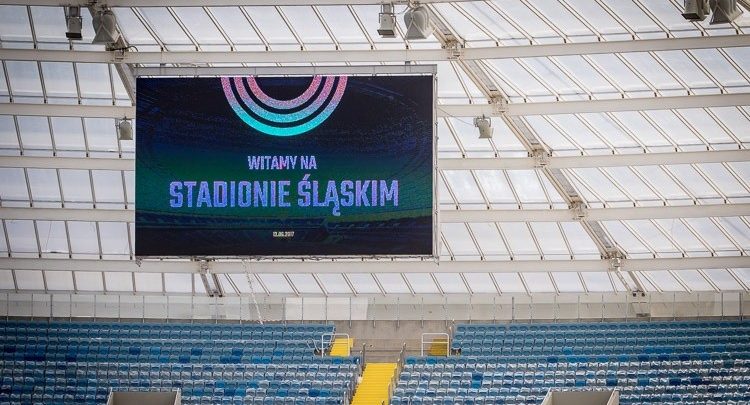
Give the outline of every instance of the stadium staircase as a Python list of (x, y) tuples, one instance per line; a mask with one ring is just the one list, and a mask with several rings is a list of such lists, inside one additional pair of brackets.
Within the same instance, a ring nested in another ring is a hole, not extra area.
[(346, 357), (350, 356), (351, 350), (354, 344), (354, 338), (336, 337), (331, 345), (330, 356), (335, 357)]
[(448, 354), (448, 339), (444, 338), (438, 337), (431, 342), (430, 347), (428, 351), (428, 356), (439, 356), (446, 357)]
[(391, 404), (397, 405), (428, 404), (541, 404), (548, 390), (619, 390), (621, 404), (701, 405), (706, 404), (750, 404), (750, 321), (668, 321), (639, 322), (606, 322), (586, 323), (458, 325), (451, 346), (452, 352), (460, 352), (461, 356), (411, 356), (406, 358)]
[(361, 381), (357, 386), (353, 400), (351, 405), (388, 405), (390, 401), (390, 395), (389, 388), (394, 379), (397, 367), (397, 363), (367, 363)]
[(110, 388), (119, 391), (180, 391), (183, 404), (318, 404), (328, 405), (343, 404), (352, 394), (360, 368), (358, 357), (324, 357), (315, 354), (322, 335), (334, 333), (333, 325), (313, 324), (214, 324), (0, 321), (0, 405), (43, 404), (105, 404)]

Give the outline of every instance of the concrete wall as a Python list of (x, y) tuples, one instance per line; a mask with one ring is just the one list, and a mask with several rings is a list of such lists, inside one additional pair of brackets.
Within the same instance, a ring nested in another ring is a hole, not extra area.
[(616, 405), (609, 402), (613, 394), (613, 391), (571, 391), (567, 392), (553, 392), (543, 404), (544, 405)]
[(176, 402), (177, 392), (112, 392), (110, 405), (180, 405)]

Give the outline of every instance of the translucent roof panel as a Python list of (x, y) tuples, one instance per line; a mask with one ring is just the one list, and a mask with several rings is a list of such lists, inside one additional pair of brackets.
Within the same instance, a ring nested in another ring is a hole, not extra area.
[[(677, 0), (497, 0), (426, 3), (437, 31), (424, 40), (405, 40), (404, 3), (396, 4), (397, 38), (384, 38), (377, 34), (380, 5), (309, 2), (200, 7), (184, 6), (113, 7), (126, 48), (123, 64), (148, 52), (152, 62), (128, 67), (224, 67), (436, 64), (437, 73), (437, 181), (439, 207), (452, 217), (439, 225), (440, 260), (454, 267), (442, 272), (411, 272), (407, 264), (383, 261), (377, 264), (399, 266), (398, 272), (348, 273), (281, 272), (217, 275), (228, 294), (263, 294), (293, 296), (380, 294), (431, 295), (589, 293), (623, 292), (626, 287), (605, 258), (618, 252), (629, 260), (655, 260), (656, 268), (632, 273), (648, 292), (699, 292), (748, 290), (750, 274), (741, 261), (750, 251), (750, 221), (738, 204), (750, 204), (750, 164), (744, 152), (750, 147), (750, 48), (734, 37), (723, 46), (723, 38), (750, 34), (750, 10), (731, 24), (685, 21)], [(64, 7), (0, 5), (0, 46), (8, 51), (24, 50), (23, 57), (8, 57), (0, 62), (0, 101), (8, 110), (0, 116), (0, 256), (32, 260), (102, 260), (99, 271), (45, 270), (0, 270), (0, 290), (107, 292), (130, 294), (207, 294), (199, 274), (122, 272), (107, 268), (108, 260), (134, 261), (134, 224), (121, 219), (135, 208), (135, 175), (132, 168), (134, 141), (118, 141), (115, 123), (121, 112), (110, 107), (134, 106), (120, 73), (127, 72), (102, 53), (104, 45), (94, 45), (91, 14), (83, 8), (83, 41), (67, 41)], [(564, 271), (549, 265), (550, 260), (601, 266), (601, 271)], [(473, 118), (490, 114), (494, 137), (480, 140)], [(731, 258), (716, 268), (684, 268), (680, 260)], [(214, 60), (169, 62), (175, 51), (216, 55)], [(253, 57), (224, 64), (225, 53), (248, 51), (267, 61), (258, 64)], [(534, 271), (521, 273), (492, 269), (523, 261)], [(536, 115), (517, 115), (511, 109), (535, 108), (535, 103), (549, 103)], [(507, 115), (487, 104), (501, 100), (510, 103)], [(662, 259), (673, 259), (680, 271), (667, 269)], [(87, 51), (79, 60), (67, 54), (68, 50)], [(65, 112), (80, 105), (81, 116)], [(592, 221), (594, 210), (607, 220)], [(636, 285), (626, 271), (623, 282)], [(469, 266), (487, 266), (484, 274)], [(715, 40), (709, 47), (691, 45)], [(605, 48), (617, 40), (617, 51)]]

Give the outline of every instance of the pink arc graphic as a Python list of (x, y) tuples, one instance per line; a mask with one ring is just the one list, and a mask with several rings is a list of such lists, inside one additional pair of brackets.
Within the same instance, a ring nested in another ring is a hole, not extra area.
[[(347, 84), (347, 76), (314, 76), (309, 86), (303, 93), (291, 100), (280, 100), (270, 97), (262, 90), (253, 76), (244, 78), (240, 77), (222, 77), (221, 80), (226, 99), (236, 115), (248, 125), (259, 131), (272, 136), (295, 136), (309, 131), (317, 127), (331, 115), (340, 102)], [(268, 107), (277, 110), (291, 110), (283, 113), (272, 111)], [(295, 124), (290, 126), (276, 126), (272, 124)], [(305, 108), (297, 109), (306, 104)], [(259, 102), (253, 99), (252, 94)], [(259, 118), (267, 122), (261, 122)]]

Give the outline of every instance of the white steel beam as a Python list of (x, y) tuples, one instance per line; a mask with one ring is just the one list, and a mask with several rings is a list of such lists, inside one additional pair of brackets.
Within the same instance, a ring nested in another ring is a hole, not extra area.
[[(549, 156), (546, 166), (551, 169), (568, 169), (581, 168), (639, 166), (711, 163), (750, 161), (750, 149), (737, 150), (688, 152), (647, 153), (619, 154), (573, 156)], [(535, 158), (440, 158), (438, 167), (443, 170), (499, 170), (532, 169), (541, 167)]]
[[(519, 116), (628, 111), (660, 110), (694, 108), (723, 107), (750, 105), (750, 93), (737, 94), (698, 95), (627, 99), (570, 101), (521, 103), (508, 104), (503, 110), (492, 104), (437, 105), (437, 117), (467, 117), (499, 115)], [(121, 118), (135, 118), (135, 107), (127, 106), (93, 105), (68, 105), (46, 104), (4, 103), (0, 105), (0, 115), (50, 116), (55, 117)]]
[[(259, 52), (255, 51), (232, 51), (226, 52), (204, 51), (134, 52), (48, 50), (21, 49), (0, 49), (0, 59), (7, 60), (107, 63), (147, 64), (185, 64), (192, 65), (234, 63), (238, 64), (249, 63), (342, 63), (347, 62), (364, 63), (441, 61), (455, 59), (455, 54), (449, 49), (411, 49), (276, 51)], [(471, 60), (557, 56), (699, 49), (742, 47), (750, 46), (750, 35), (727, 35), (725, 36), (712, 36), (630, 40), (626, 41), (572, 42), (557, 44), (524, 45), (462, 48), (460, 59)], [(179, 70), (172, 71), (168, 68), (159, 68), (160, 74), (176, 74)], [(144, 74), (142, 70), (135, 74)]]
[[(572, 209), (538, 209), (504, 210), (441, 210), (439, 220), (444, 223), (526, 222), (563, 222), (583, 219), (589, 221), (630, 220), (651, 219), (724, 217), (750, 216), (750, 203), (742, 204), (725, 204), (670, 206), (592, 208), (583, 210), (584, 217), (580, 216), (581, 211)], [(36, 208), (25, 208), (3, 207), (0, 211), (0, 218), (10, 220), (90, 221), (103, 222), (134, 222), (134, 210), (120, 209)]]
[(623, 207), (593, 208), (585, 209), (583, 218), (579, 216), (579, 211), (570, 209), (540, 210), (441, 210), (440, 215), (440, 221), (444, 223), (475, 223), (498, 222), (563, 222), (575, 220), (598, 221), (654, 219), (687, 218), (729, 217), (750, 215), (750, 204), (715, 204), (713, 205), (661, 206), (647, 207)]
[(507, 104), (503, 112), (497, 105), (491, 104), (437, 105), (438, 116), (472, 117), (484, 115), (490, 116), (495, 115), (521, 116), (608, 112), (659, 110), (697, 108), (724, 107), (750, 105), (750, 93), (742, 93), (738, 94), (727, 94), (705, 95), (674, 96), (622, 99), (567, 101), (516, 103)]
[(0, 115), (40, 116), (59, 117), (111, 118), (135, 118), (135, 107), (131, 106), (95, 105), (61, 104), (40, 104), (18, 103), (0, 103)]
[[(610, 155), (552, 156), (547, 159), (546, 167), (553, 169), (565, 169), (582, 168), (690, 164), (732, 162), (750, 161), (750, 148), (740, 150), (731, 150), (688, 152), (642, 153)], [(113, 170), (130, 171), (134, 170), (134, 161), (131, 157), (115, 158), (27, 156), (0, 156), (0, 167), (9, 168), (27, 168), (101, 170)], [(438, 167), (443, 170), (528, 170), (540, 167), (539, 162), (533, 158), (439, 158)]]
[[(291, 6), (314, 5), (380, 5), (383, 0), (103, 0), (98, 3), (112, 7), (217, 7), (240, 6)], [(89, 0), (73, 0), (64, 2), (53, 0), (0, 0), (0, 5), (21, 5), (44, 6), (75, 5), (87, 6), (93, 2)], [(420, 3), (432, 3), (474, 1), (472, 0), (420, 0)], [(406, 4), (407, 0), (391, 0), (397, 4)]]
[(0, 156), (0, 167), (5, 168), (29, 168), (52, 169), (104, 170), (111, 170), (130, 171), (134, 170), (135, 159), (129, 158), (108, 158), (86, 157), (69, 157), (29, 156)]
[[(248, 267), (250, 273), (273, 274), (307, 273), (320, 274), (364, 273), (434, 273), (442, 272), (459, 273), (571, 272), (605, 272), (610, 270), (610, 262), (606, 260), (465, 261), (445, 261), (441, 262), (404, 260), (393, 261), (389, 260), (358, 261), (344, 260), (324, 260), (320, 261), (255, 261)], [(194, 261), (169, 259), (161, 260), (142, 260), (139, 265), (136, 261), (126, 260), (47, 259), (28, 258), (1, 258), (0, 269), (21, 271), (27, 270), (162, 273), (199, 273), (201, 263)], [(750, 257), (746, 256), (648, 259), (623, 259), (621, 271), (689, 270), (694, 269), (725, 268), (750, 268)], [(211, 272), (217, 274), (243, 274), (247, 271), (239, 260), (217, 260), (210, 263)]]

